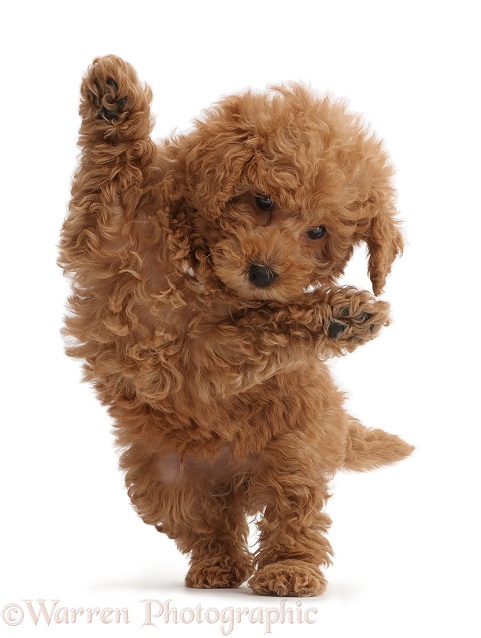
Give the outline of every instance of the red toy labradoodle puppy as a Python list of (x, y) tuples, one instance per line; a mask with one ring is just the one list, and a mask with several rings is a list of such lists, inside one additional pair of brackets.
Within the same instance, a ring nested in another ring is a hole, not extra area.
[[(80, 146), (83, 151), (73, 184), (70, 211), (62, 230), (60, 263), (71, 278), (73, 290), (65, 332), (75, 339), (68, 354), (85, 360), (85, 374), (114, 419), (129, 496), (142, 519), (173, 539), (191, 561), (185, 584), (198, 588), (236, 587), (249, 578), (250, 587), (259, 594), (306, 596), (322, 594), (327, 584), (319, 566), (329, 565), (332, 552), (326, 534), (331, 520), (324, 511), (330, 478), (338, 469), (365, 470), (401, 460), (413, 449), (397, 437), (378, 430), (368, 430), (343, 409), (343, 396), (331, 379), (325, 360), (373, 339), (388, 321), (389, 306), (366, 291), (335, 286), (357, 244), (366, 242), (369, 253), (369, 274), (377, 296), (403, 243), (395, 218), (391, 169), (381, 144), (342, 103), (316, 96), (299, 84), (281, 86), (262, 94), (248, 92), (223, 99), (196, 121), (191, 131), (156, 144), (151, 140), (150, 89), (140, 83), (132, 67), (114, 55), (94, 60), (82, 83)], [(260, 512), (258, 549), (253, 556), (247, 549), (247, 516)]]

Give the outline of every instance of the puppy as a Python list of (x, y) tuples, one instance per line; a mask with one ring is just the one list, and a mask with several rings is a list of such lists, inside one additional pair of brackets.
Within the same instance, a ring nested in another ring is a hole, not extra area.
[[(368, 430), (344, 410), (343, 399), (323, 361), (372, 340), (389, 321), (389, 306), (366, 291), (335, 285), (357, 245), (365, 241), (369, 252), (369, 272), (375, 296), (380, 294), (394, 259), (402, 250), (402, 238), (395, 217), (392, 171), (382, 145), (341, 102), (315, 96), (302, 85), (290, 84), (259, 94), (248, 91), (222, 100), (195, 122), (191, 131), (156, 144), (151, 139), (150, 88), (140, 84), (133, 68), (115, 55), (95, 59), (81, 86), (80, 162), (73, 181), (70, 209), (62, 229), (59, 262), (73, 282), (65, 333), (72, 339), (67, 353), (85, 361), (85, 374), (114, 419), (128, 493), (141, 519), (174, 539), (179, 549), (191, 556), (185, 585), (197, 588), (236, 587), (247, 580), (255, 593), (288, 596), (321, 595), (327, 584), (319, 566), (328, 566), (333, 552), (325, 534), (331, 522), (324, 510), (330, 477), (339, 469), (366, 470), (400, 460), (411, 453), (412, 447), (382, 430)], [(253, 556), (247, 548), (248, 516), (260, 514), (258, 548)]]

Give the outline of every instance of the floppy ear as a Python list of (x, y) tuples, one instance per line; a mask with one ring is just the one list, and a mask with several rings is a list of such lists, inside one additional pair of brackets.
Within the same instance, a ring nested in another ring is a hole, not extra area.
[(403, 238), (395, 220), (393, 211), (380, 210), (373, 218), (365, 238), (367, 244), (369, 255), (368, 271), (372, 284), (374, 294), (377, 296), (382, 293), (387, 277), (391, 269), (391, 266), (396, 256), (401, 255), (403, 250)]

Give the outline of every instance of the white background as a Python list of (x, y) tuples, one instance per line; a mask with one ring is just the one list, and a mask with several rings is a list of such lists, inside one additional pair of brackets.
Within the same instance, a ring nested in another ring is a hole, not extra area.
[[(185, 590), (182, 584), (187, 562), (170, 540), (144, 525), (129, 506), (113, 445), (110, 420), (88, 387), (80, 383), (80, 364), (65, 357), (59, 333), (68, 286), (55, 262), (59, 229), (65, 214), (76, 157), (78, 93), (82, 74), (94, 56), (113, 52), (130, 61), (153, 88), (158, 137), (186, 128), (193, 117), (223, 94), (286, 80), (301, 80), (350, 100), (352, 110), (362, 112), (385, 142), (397, 169), (398, 202), (408, 245), (388, 282), (385, 298), (391, 300), (395, 323), (374, 342), (331, 365), (337, 381), (349, 393), (349, 409), (366, 423), (399, 434), (418, 447), (413, 457), (396, 466), (367, 474), (340, 474), (335, 478), (328, 510), (334, 520), (330, 536), (337, 558), (327, 573), (330, 588), (323, 597), (303, 601), (301, 609), (316, 608), (315, 624), (274, 624), (274, 636), (371, 637), (480, 636), (479, 409), (480, 156), (479, 25), (472, 2), (305, 1), (182, 2), (110, 1), (55, 2), (11, 1), (1, 16), (1, 213), (2, 217), (1, 350), (2, 354), (0, 610), (23, 599), (58, 599), (64, 607), (129, 607), (130, 625), (77, 622), (34, 628), (29, 617), (13, 629), (0, 619), (0, 634), (9, 636), (72, 635), (221, 635), (221, 625), (172, 623), (142, 628), (144, 598), (154, 598), (179, 608), (278, 607), (281, 600), (254, 596), (246, 587), (234, 592)], [(345, 281), (367, 288), (365, 256), (361, 250), (349, 268)], [(244, 619), (231, 635), (263, 636), (267, 628)]]

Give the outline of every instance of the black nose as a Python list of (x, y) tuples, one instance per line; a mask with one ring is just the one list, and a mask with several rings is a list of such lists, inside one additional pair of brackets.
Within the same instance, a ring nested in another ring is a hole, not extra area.
[(267, 266), (256, 264), (252, 264), (249, 269), (249, 282), (257, 287), (265, 287), (273, 283), (277, 277), (277, 273)]

